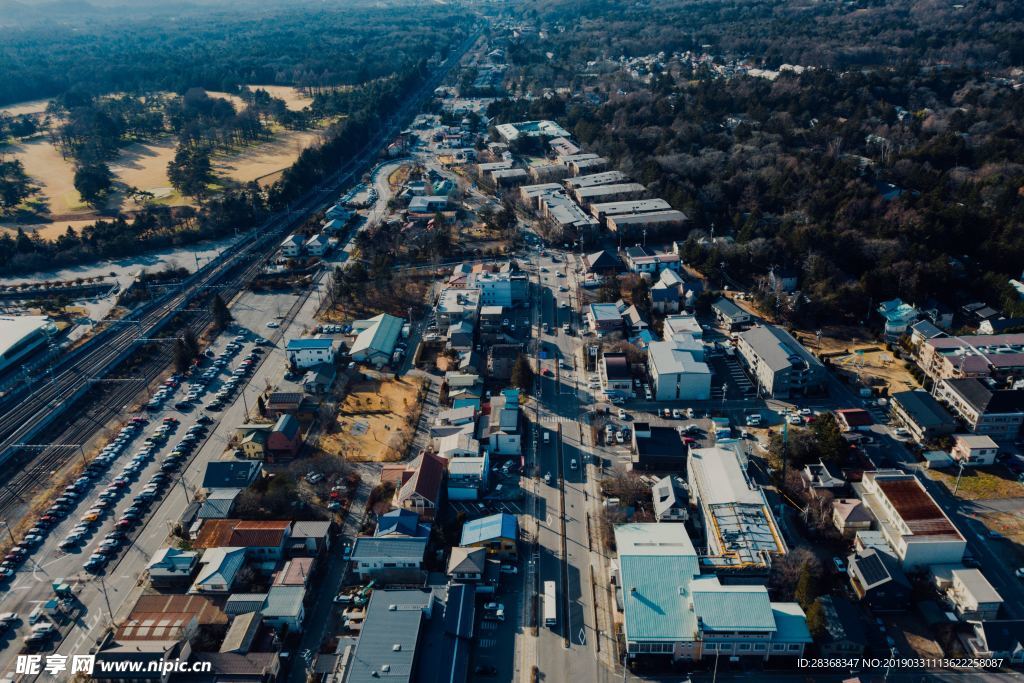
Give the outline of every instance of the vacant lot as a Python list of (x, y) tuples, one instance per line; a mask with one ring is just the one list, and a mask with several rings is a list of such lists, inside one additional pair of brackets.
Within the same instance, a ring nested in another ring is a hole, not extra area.
[[(1013, 476), (1009, 471), (1000, 467), (991, 469), (973, 468), (964, 468), (957, 491), (957, 496), (966, 500), (1003, 499), (1024, 496), (1024, 487)], [(943, 484), (951, 493), (956, 486), (957, 471), (923, 470), (928, 477)]]
[(288, 109), (295, 111), (299, 111), (312, 104), (313, 99), (291, 86), (269, 85), (251, 85), (247, 87), (251, 90), (255, 90), (260, 89), (264, 90), (273, 97), (284, 101)]
[(320, 140), (320, 133), (316, 131), (291, 131), (287, 130), (276, 133), (273, 140), (242, 149), (237, 152), (215, 155), (214, 160), (215, 172), (237, 182), (244, 183), (262, 178), (279, 172), (290, 166), (302, 151)]
[(327, 453), (343, 456), (352, 461), (366, 461), (385, 462), (401, 460), (404, 455), (405, 448), (412, 436), (420, 411), (419, 382), (409, 378), (381, 381), (367, 381), (352, 385), (351, 390), (340, 407), (336, 420), (336, 432), (320, 437), (320, 447)]

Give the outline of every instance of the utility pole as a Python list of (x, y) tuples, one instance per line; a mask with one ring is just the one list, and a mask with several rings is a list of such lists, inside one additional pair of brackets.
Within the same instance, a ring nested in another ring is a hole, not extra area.
[(958, 474), (956, 480), (954, 489), (952, 493), (953, 497), (956, 497), (958, 489), (964, 469), (964, 463), (961, 459), (959, 462), (959, 467)]

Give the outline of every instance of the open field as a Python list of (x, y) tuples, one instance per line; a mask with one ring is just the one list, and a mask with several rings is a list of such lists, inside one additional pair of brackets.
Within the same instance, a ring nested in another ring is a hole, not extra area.
[[(175, 205), (186, 205), (191, 203), (188, 199), (182, 197), (172, 188), (167, 176), (167, 164), (173, 160), (176, 146), (174, 140), (169, 137), (164, 139), (146, 143), (135, 143), (120, 150), (117, 160), (109, 165), (111, 169), (120, 183), (153, 193), (155, 200), (162, 204)], [(141, 208), (141, 204), (133, 206), (134, 201), (124, 208)], [(118, 193), (117, 201), (121, 201), (124, 193)]]
[(26, 114), (38, 114), (44, 112), (50, 100), (35, 100), (0, 107), (0, 113), (14, 116), (18, 116)]
[(24, 166), (26, 172), (42, 191), (29, 200), (38, 204), (37, 211), (58, 217), (81, 217), (85, 214), (91, 214), (91, 209), (83, 203), (74, 185), (74, 171), (71, 161), (65, 158), (47, 138), (41, 136), (32, 140), (12, 144), (2, 149), (9, 155), (20, 160)]
[(405, 445), (411, 437), (418, 417), (420, 403), (419, 398), (420, 384), (413, 378), (378, 381), (369, 381), (353, 384), (336, 417), (338, 431), (320, 436), (320, 448), (330, 454), (341, 455), (352, 461), (391, 462), (403, 458)]
[(312, 104), (313, 99), (291, 86), (269, 85), (251, 85), (247, 86), (249, 90), (255, 90), (260, 89), (264, 90), (273, 97), (284, 101), (287, 108), (293, 111), (299, 111)]
[[(1011, 472), (1003, 467), (986, 468), (970, 467), (965, 467), (957, 491), (957, 496), (966, 500), (1003, 499), (1021, 497), (1024, 493), (1024, 485), (1016, 481)], [(956, 485), (957, 473), (954, 469), (949, 471), (932, 470), (924, 470), (927, 477), (941, 483), (952, 493)]]
[(240, 150), (229, 154), (216, 154), (213, 159), (213, 165), (216, 173), (237, 182), (243, 183), (255, 180), (281, 171), (291, 165), (303, 150), (319, 141), (320, 131), (294, 131), (286, 130), (276, 133), (273, 140)]
[(208, 96), (211, 98), (224, 99), (229, 101), (234, 106), (236, 111), (240, 112), (246, 108), (246, 101), (237, 95), (225, 92), (213, 91), (206, 91)]

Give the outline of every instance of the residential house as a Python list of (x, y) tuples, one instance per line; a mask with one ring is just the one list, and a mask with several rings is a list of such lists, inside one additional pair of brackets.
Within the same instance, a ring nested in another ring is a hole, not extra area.
[(816, 463), (809, 463), (805, 465), (800, 474), (805, 486), (813, 496), (823, 491), (837, 491), (845, 487), (846, 483), (838, 469), (821, 460)]
[(377, 579), (378, 585), (391, 582), (412, 583), (422, 580), (423, 561), (429, 539), (424, 537), (393, 536), (360, 536), (355, 539), (351, 555), (352, 568), (361, 580)]
[(291, 234), (284, 239), (280, 246), (281, 255), (287, 258), (298, 258), (301, 254), (304, 241), (301, 235), (295, 234)]
[(999, 318), (990, 318), (981, 322), (978, 326), (977, 334), (984, 335), (1005, 334), (1024, 331), (1024, 318), (1018, 317), (1009, 318), (1001, 317)]
[(408, 208), (409, 213), (434, 213), (443, 211), (448, 208), (449, 198), (443, 195), (424, 195), (420, 196), (414, 196), (410, 201)]
[(863, 655), (867, 645), (867, 634), (863, 618), (856, 607), (844, 597), (837, 595), (825, 595), (818, 598), (823, 613), (824, 632), (818, 641), (819, 653), (821, 657), (830, 659), (856, 657)]
[(391, 360), (396, 345), (400, 337), (404, 321), (400, 318), (383, 313), (369, 319), (353, 322), (353, 328), (357, 333), (356, 339), (353, 343), (350, 354), (353, 360), (379, 367), (383, 367)]
[(767, 280), (767, 284), (770, 291), (790, 293), (797, 289), (799, 282), (799, 272), (796, 268), (782, 267), (773, 267), (769, 272)]
[(302, 378), (301, 383), (305, 393), (315, 396), (322, 396), (328, 393), (333, 385), (337, 375), (336, 367), (327, 363), (314, 366), (307, 371)]
[(462, 547), (485, 548), (489, 557), (496, 557), (500, 559), (514, 561), (517, 556), (517, 544), (519, 531), (517, 518), (513, 515), (503, 512), (464, 522), (460, 544)]
[(832, 411), (841, 430), (846, 432), (866, 430), (875, 423), (869, 411), (859, 408), (849, 408)]
[(217, 488), (209, 491), (203, 500), (196, 516), (200, 519), (222, 519), (231, 517), (235, 502), (240, 494), (242, 489), (238, 488)]
[(929, 320), (920, 320), (910, 325), (908, 329), (910, 336), (910, 344), (916, 351), (925, 341), (946, 336), (945, 332)]
[(624, 260), (628, 269), (632, 272), (657, 274), (664, 269), (678, 271), (681, 266), (680, 257), (674, 253), (658, 253), (641, 246), (635, 246), (624, 250)]
[(954, 434), (953, 439), (954, 443), (951, 453), (953, 459), (966, 465), (975, 466), (989, 466), (994, 464), (998, 451), (998, 446), (992, 438), (983, 434)]
[(306, 591), (305, 586), (272, 586), (268, 591), (265, 602), (261, 611), (263, 622), (269, 626), (278, 629), (286, 628), (293, 633), (301, 628), (304, 617), (304, 602)]
[(623, 317), (618, 305), (614, 303), (594, 303), (587, 306), (586, 318), (589, 328), (595, 333), (600, 336), (611, 333), (623, 331)]
[(200, 561), (200, 569), (188, 592), (193, 593), (214, 593), (225, 594), (230, 593), (239, 572), (245, 563), (246, 549), (242, 547), (212, 547), (205, 550)]
[[(263, 460), (266, 456), (266, 446), (269, 430), (251, 430), (241, 440), (239, 446), (243, 453), (244, 457), (257, 460)], [(272, 425), (267, 426), (272, 428)]]
[(689, 519), (688, 508), (688, 499), (685, 480), (677, 476), (668, 475), (656, 481), (652, 488), (652, 496), (655, 519), (659, 522), (685, 522)]
[(266, 414), (268, 418), (276, 419), (284, 415), (295, 415), (297, 418), (305, 406), (305, 397), (302, 392), (292, 391), (273, 391), (267, 397), (265, 402), (266, 408)]
[(603, 392), (608, 396), (616, 396), (626, 398), (633, 398), (633, 377), (629, 361), (624, 353), (615, 353), (605, 352), (598, 366), (599, 378)]
[(988, 436), (997, 442), (1007, 443), (1016, 441), (1020, 436), (1024, 422), (1024, 391), (1017, 389), (996, 389), (989, 386), (985, 381), (975, 378), (945, 379), (937, 384), (934, 390), (935, 397), (945, 405), (962, 421), (969, 431), (975, 434)]
[(874, 519), (870, 512), (858, 498), (835, 498), (832, 505), (832, 520), (834, 525), (844, 538), (851, 539), (860, 531), (871, 529)]
[(742, 309), (730, 300), (723, 297), (712, 303), (712, 310), (721, 325), (730, 331), (740, 329), (750, 324), (753, 319), (751, 314)]
[(257, 611), (237, 615), (231, 622), (218, 652), (242, 655), (248, 654), (254, 643), (262, 622), (261, 614)]
[(199, 565), (199, 553), (192, 551), (186, 551), (175, 548), (168, 547), (157, 551), (150, 559), (147, 568), (150, 582), (154, 587), (165, 588), (190, 585)]
[(517, 456), (522, 454), (522, 439), (520, 425), (520, 399), (518, 390), (507, 388), (491, 399), (489, 415), (484, 416), (480, 422), (482, 440), (486, 440), (490, 455), (500, 455)]
[(293, 415), (282, 415), (277, 421), (267, 438), (267, 453), (277, 459), (289, 459), (296, 456), (302, 444), (302, 435), (299, 421)]
[(479, 582), (483, 580), (487, 561), (487, 550), (482, 547), (472, 547), (474, 548), (456, 546), (451, 549), (451, 553), (447, 567), (447, 572), (453, 581), (466, 583), (471, 582)]
[(291, 557), (303, 556), (316, 557), (330, 548), (331, 542), (330, 537), (331, 521), (294, 521), (289, 536), (288, 550)]
[(686, 284), (677, 271), (666, 268), (660, 271), (658, 278), (650, 288), (650, 293), (653, 309), (663, 313), (677, 313), (683, 305), (687, 305)]
[(139, 596), (128, 615), (118, 620), (114, 633), (117, 640), (126, 644), (140, 644), (144, 641), (165, 641), (189, 638), (201, 628), (220, 629), (228, 623), (228, 617), (219, 606), (216, 598), (207, 596), (147, 592)]
[(904, 569), (910, 570), (931, 565), (960, 563), (966, 548), (965, 539), (914, 475), (897, 470), (880, 470), (864, 473), (862, 481), (854, 486), (858, 495), (874, 516), (879, 529)]
[(421, 518), (429, 521), (433, 520), (442, 503), (445, 490), (444, 485), (447, 467), (447, 460), (430, 452), (424, 452), (408, 470), (409, 476), (396, 492), (393, 505), (399, 508), (416, 512)]
[(646, 422), (635, 422), (631, 434), (632, 445), (631, 469), (638, 471), (681, 472), (685, 469), (687, 453), (679, 433), (673, 428), (653, 426)]
[(395, 509), (381, 515), (378, 519), (374, 536), (386, 536), (429, 537), (431, 526), (420, 521), (419, 515), (409, 510), (401, 509)]
[(334, 340), (325, 337), (323, 338), (311, 338), (289, 339), (286, 345), (286, 354), (290, 365), (297, 368), (310, 368), (324, 363), (333, 364), (337, 348)]
[(233, 618), (247, 613), (260, 612), (262, 609), (266, 600), (267, 593), (232, 593), (226, 600), (224, 604), (224, 611), (226, 615)]
[(447, 487), (447, 496), (449, 500), (477, 500), (483, 497), (488, 490), (489, 456), (485, 450), (484, 455), (476, 456), (450, 458), (448, 464)]
[(262, 473), (263, 467), (260, 462), (232, 460), (209, 461), (206, 466), (202, 483), (202, 488), (207, 490), (222, 489), (245, 489), (252, 485)]
[(244, 549), (246, 558), (258, 568), (271, 570), (283, 559), (291, 528), (291, 522), (283, 520), (259, 520), (211, 519), (203, 522), (193, 543), (193, 547), (200, 549), (214, 549), (220, 547), (240, 547)]
[(896, 559), (887, 553), (873, 549), (859, 550), (849, 556), (847, 562), (847, 574), (855, 595), (874, 612), (900, 612), (909, 609), (911, 598), (911, 586)]
[(757, 326), (738, 335), (737, 352), (758, 385), (759, 391), (773, 398), (789, 398), (794, 396), (815, 394), (823, 390), (826, 382), (826, 371), (821, 362), (786, 331), (773, 325)]
[(1002, 659), (1005, 665), (1019, 665), (1024, 664), (1024, 620), (1018, 619), (1011, 620), (1007, 619), (975, 622), (971, 624), (974, 630), (973, 637), (965, 639), (969, 656), (984, 659)]
[(903, 425), (918, 443), (924, 443), (954, 432), (956, 425), (954, 419), (938, 401), (925, 391), (904, 391), (892, 394), (890, 398), (890, 411), (894, 420)]
[[(585, 208), (595, 203), (604, 203), (642, 199), (648, 195), (646, 187), (640, 183), (623, 183), (576, 188), (573, 192), (574, 197), (579, 204)], [(611, 228), (611, 220), (608, 227)]]
[(281, 664), (279, 652), (248, 652), (244, 654), (232, 652), (207, 652), (195, 651), (188, 660), (189, 664), (199, 670), (206, 671), (207, 680), (218, 681), (230, 681), (234, 683), (272, 683), (279, 680)]
[(312, 236), (305, 242), (304, 247), (307, 254), (318, 257), (322, 256), (328, 251), (330, 244), (327, 236), (321, 232)]
[(603, 275), (613, 274), (622, 269), (622, 264), (618, 257), (614, 252), (608, 251), (599, 251), (586, 255), (583, 259), (583, 265), (586, 272), (589, 273)]
[(488, 354), (487, 361), (487, 372), (488, 376), (499, 379), (508, 380), (511, 376), (514, 365), (519, 356), (523, 352), (521, 344), (495, 344), (489, 346), (487, 350)]
[(952, 582), (946, 593), (947, 600), (951, 603), (956, 614), (962, 620), (992, 620), (997, 618), (1004, 600), (978, 568), (961, 568), (951, 570)]

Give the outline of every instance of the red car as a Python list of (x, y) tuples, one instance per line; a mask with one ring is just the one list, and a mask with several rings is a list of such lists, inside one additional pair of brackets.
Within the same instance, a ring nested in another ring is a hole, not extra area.
[(547, 377), (553, 376), (553, 372), (549, 369), (545, 367), (542, 371), (542, 375), (545, 376), (549, 376)]
[(178, 423), (178, 419), (177, 419), (173, 417), (165, 417), (163, 420), (164, 423)]

